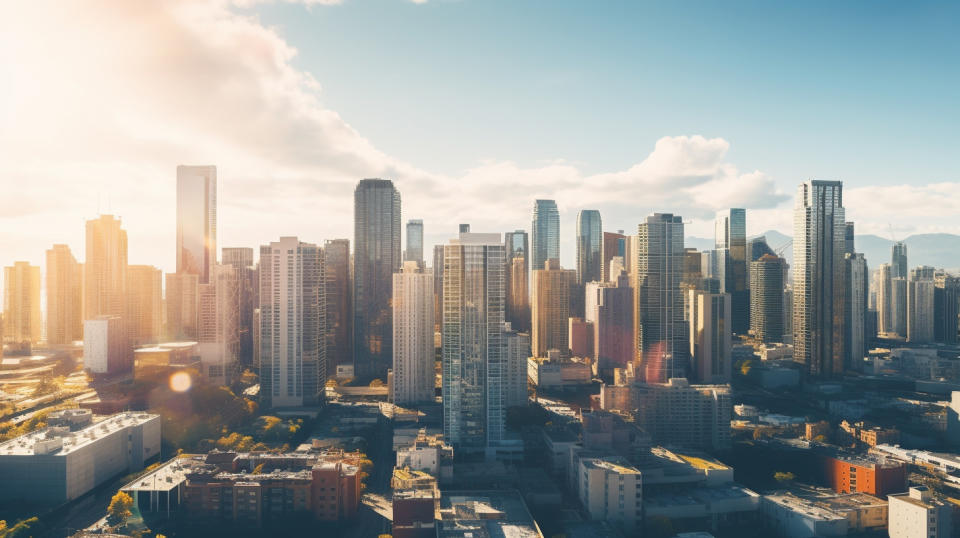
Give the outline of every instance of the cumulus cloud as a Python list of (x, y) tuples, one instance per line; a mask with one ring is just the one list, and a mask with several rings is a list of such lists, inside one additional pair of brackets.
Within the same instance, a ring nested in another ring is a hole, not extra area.
[[(556, 198), (562, 213), (565, 257), (572, 256), (573, 219), (579, 208), (600, 208), (606, 229), (631, 229), (651, 211), (671, 211), (691, 220), (691, 232), (710, 233), (709, 219), (717, 209), (741, 205), (781, 219), (788, 195), (778, 190), (772, 179), (760, 171), (742, 171), (726, 159), (730, 144), (725, 139), (696, 136), (665, 136), (651, 148), (637, 148), (638, 163), (625, 170), (586, 175), (578, 166), (561, 160), (526, 168), (508, 160), (479, 163), (454, 176), (435, 173), (381, 151), (323, 103), (321, 82), (291, 63), (298, 51), (278, 33), (235, 5), (258, 0), (137, 2), (98, 0), (91, 2), (20, 2), (11, 4), (0, 19), (0, 74), (5, 82), (0, 101), (0, 178), (7, 208), (0, 213), (1, 264), (23, 258), (39, 263), (50, 243), (67, 242), (83, 257), (83, 220), (103, 211), (122, 215), (130, 236), (131, 263), (151, 263), (171, 270), (174, 259), (174, 177), (177, 164), (214, 164), (218, 165), (220, 246), (255, 246), (284, 235), (297, 235), (309, 241), (352, 236), (352, 193), (357, 180), (366, 176), (394, 178), (402, 194), (404, 218), (424, 218), (429, 241), (450, 238), (459, 222), (469, 222), (478, 230), (502, 231), (528, 227), (534, 198)], [(936, 203), (937, 191), (924, 193), (926, 201)]]

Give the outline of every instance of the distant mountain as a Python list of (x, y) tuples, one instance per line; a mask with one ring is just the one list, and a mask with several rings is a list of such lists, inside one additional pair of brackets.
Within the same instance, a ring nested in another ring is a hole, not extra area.
[[(960, 271), (960, 235), (937, 233), (939, 234), (919, 234), (907, 237), (904, 241), (907, 245), (909, 268), (921, 265), (928, 265), (938, 268), (943, 268)], [(856, 235), (855, 244), (856, 251), (864, 254), (871, 271), (883, 263), (889, 263), (893, 241), (874, 235)], [(776, 250), (788, 245), (784, 250), (783, 255), (789, 265), (793, 266), (793, 254), (790, 236), (774, 230), (768, 230), (762, 234), (771, 249)], [(685, 240), (685, 246), (704, 250), (713, 249), (714, 240), (688, 236)], [(751, 236), (749, 240), (760, 236)]]

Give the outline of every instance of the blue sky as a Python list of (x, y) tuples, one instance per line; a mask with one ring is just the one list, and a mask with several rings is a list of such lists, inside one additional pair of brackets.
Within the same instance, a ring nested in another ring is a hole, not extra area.
[(808, 177), (839, 178), (852, 185), (942, 181), (955, 178), (960, 70), (960, 39), (956, 38), (957, 4), (885, 2), (682, 2), (434, 1), (422, 5), (392, 0), (346, 1), (342, 5), (306, 7), (280, 3), (255, 8), (264, 23), (275, 26), (300, 53), (292, 63), (314, 75), (323, 84), (322, 100), (384, 152), (451, 175), (486, 159), (508, 159), (530, 167), (545, 160), (566, 159), (590, 173), (624, 169), (646, 154), (655, 141), (665, 135), (694, 134), (722, 137), (732, 143), (728, 158), (746, 168), (764, 170), (787, 188)]

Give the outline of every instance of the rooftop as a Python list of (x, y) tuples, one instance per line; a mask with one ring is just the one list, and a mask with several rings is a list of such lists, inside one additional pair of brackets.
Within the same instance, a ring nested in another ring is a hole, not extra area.
[(497, 491), (450, 491), (443, 494), (440, 501), (440, 518), (437, 522), (437, 536), (444, 538), (461, 538), (487, 536), (491, 538), (539, 538), (543, 536), (529, 512), (519, 492), (513, 490)]
[(190, 471), (203, 465), (203, 455), (184, 455), (172, 459), (151, 472), (140, 477), (122, 487), (121, 490), (126, 492), (139, 491), (168, 491), (174, 489), (186, 480), (186, 474)]
[(846, 517), (818, 504), (814, 501), (802, 498), (788, 492), (775, 492), (764, 496), (765, 500), (787, 508), (796, 513), (798, 513), (820, 521), (832, 521), (845, 520)]
[(112, 434), (129, 427), (141, 425), (153, 420), (159, 420), (161, 415), (138, 412), (129, 412), (114, 415), (94, 423), (75, 432), (70, 432), (68, 427), (50, 427), (32, 432), (0, 444), (0, 456), (21, 456), (44, 455), (65, 456)]
[(612, 471), (618, 474), (635, 474), (639, 475), (640, 471), (629, 465), (626, 461), (619, 458), (606, 460), (602, 459), (588, 459), (583, 461), (583, 464), (588, 467), (593, 467)]

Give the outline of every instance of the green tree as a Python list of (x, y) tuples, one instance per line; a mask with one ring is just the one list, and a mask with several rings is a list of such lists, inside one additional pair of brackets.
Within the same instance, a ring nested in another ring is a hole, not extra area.
[(133, 500), (131, 496), (119, 490), (112, 498), (107, 510), (108, 516), (108, 520), (115, 524), (119, 524), (125, 522), (132, 514), (131, 509), (133, 506)]
[(19, 521), (11, 527), (8, 527), (6, 520), (0, 520), (0, 538), (25, 538), (32, 535), (31, 531), (31, 527), (35, 526), (40, 520), (36, 517), (31, 517), (31, 518)]
[(775, 472), (774, 479), (778, 482), (782, 484), (793, 482), (795, 479), (794, 473), (790, 472)]

